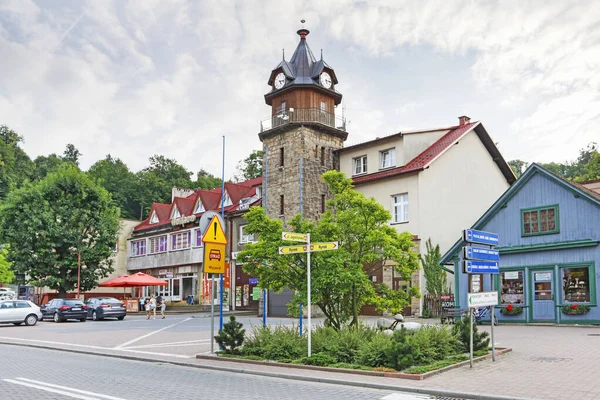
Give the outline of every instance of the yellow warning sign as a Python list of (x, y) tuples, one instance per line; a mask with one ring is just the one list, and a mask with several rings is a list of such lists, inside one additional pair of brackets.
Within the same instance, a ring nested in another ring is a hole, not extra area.
[(210, 243), (206, 243), (204, 249), (204, 273), (208, 273), (221, 274), (225, 273), (225, 256), (226, 246), (223, 244)]
[(212, 219), (205, 232), (202, 238), (203, 243), (228, 244), (228, 242), (219, 218), (215, 215)]

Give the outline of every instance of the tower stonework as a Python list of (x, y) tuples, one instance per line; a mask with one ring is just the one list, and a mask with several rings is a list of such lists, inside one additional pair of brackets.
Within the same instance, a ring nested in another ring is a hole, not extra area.
[(295, 216), (300, 213), (306, 218), (315, 221), (324, 212), (324, 202), (332, 197), (321, 177), (324, 172), (340, 168), (333, 151), (342, 147), (347, 137), (344, 119), (335, 116), (335, 108), (341, 101), (342, 95), (334, 89), (338, 82), (333, 69), (323, 59), (316, 61), (306, 41), (309, 31), (303, 28), (297, 32), (301, 39), (290, 61), (283, 60), (271, 73), (268, 83), (273, 89), (265, 95), (265, 102), (271, 106), (271, 117), (261, 123), (261, 130), (259, 137), (263, 144), (264, 155), (263, 164), (263, 189), (266, 212), (270, 218), (281, 218), (286, 225)]

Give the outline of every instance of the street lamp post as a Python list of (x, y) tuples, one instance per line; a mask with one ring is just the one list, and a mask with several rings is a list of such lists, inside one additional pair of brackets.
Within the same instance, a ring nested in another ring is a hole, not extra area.
[(81, 255), (79, 249), (78, 252), (78, 281), (77, 285), (78, 289), (77, 295), (79, 301), (80, 298), (80, 293), (81, 269)]

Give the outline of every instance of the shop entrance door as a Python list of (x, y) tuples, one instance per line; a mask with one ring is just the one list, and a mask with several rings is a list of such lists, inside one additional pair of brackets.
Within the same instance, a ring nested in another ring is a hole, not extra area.
[(545, 270), (541, 271), (534, 271), (532, 280), (533, 284), (533, 293), (532, 316), (532, 321), (553, 321), (556, 319), (555, 296), (555, 289), (553, 279), (554, 271), (550, 270)]

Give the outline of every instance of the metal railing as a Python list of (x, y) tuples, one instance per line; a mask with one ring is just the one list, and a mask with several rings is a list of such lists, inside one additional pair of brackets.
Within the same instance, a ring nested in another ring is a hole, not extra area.
[(261, 132), (263, 132), (290, 123), (318, 123), (344, 131), (346, 130), (346, 123), (345, 118), (337, 117), (334, 114), (314, 108), (310, 108), (308, 109), (290, 109), (285, 111), (281, 111), (270, 117), (261, 121)]

